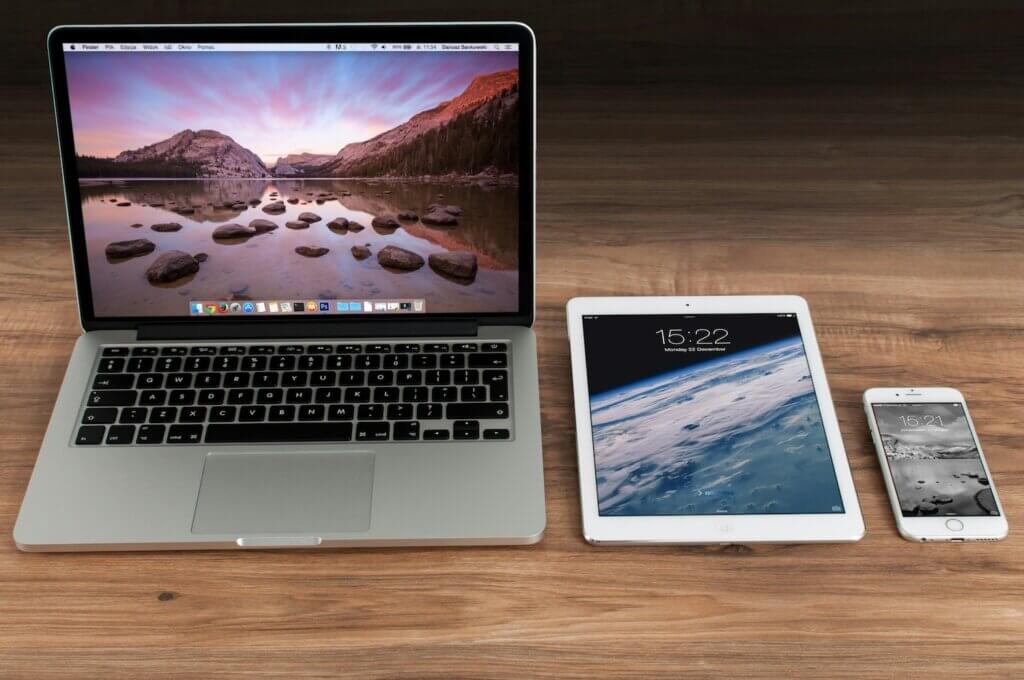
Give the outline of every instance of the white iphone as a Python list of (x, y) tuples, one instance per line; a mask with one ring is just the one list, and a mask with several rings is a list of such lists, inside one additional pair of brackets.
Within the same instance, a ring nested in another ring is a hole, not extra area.
[(1008, 525), (963, 396), (953, 388), (934, 387), (930, 388), (875, 388), (864, 392), (865, 411), (900, 534), (908, 540), (957, 542), (1002, 539), (1007, 535)]

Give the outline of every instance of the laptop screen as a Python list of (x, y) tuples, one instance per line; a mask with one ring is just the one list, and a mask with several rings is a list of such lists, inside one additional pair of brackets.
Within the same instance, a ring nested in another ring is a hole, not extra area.
[(520, 153), (519, 54), (516, 44), (354, 43), (329, 44), (161, 43), (63, 43), (63, 54), (92, 303), (95, 317), (227, 317), (290, 315), (459, 314), (516, 313), (520, 306)]

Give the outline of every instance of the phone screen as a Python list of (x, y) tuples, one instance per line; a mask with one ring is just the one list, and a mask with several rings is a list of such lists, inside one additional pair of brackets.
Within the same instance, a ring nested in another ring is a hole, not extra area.
[(879, 435), (903, 516), (998, 516), (999, 512), (977, 443), (961, 403), (878, 403), (872, 404)]

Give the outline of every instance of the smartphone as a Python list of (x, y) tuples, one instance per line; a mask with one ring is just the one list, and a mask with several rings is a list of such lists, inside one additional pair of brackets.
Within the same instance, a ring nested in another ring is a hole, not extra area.
[(1007, 522), (963, 395), (953, 388), (933, 387), (929, 388), (878, 388), (867, 390), (863, 398), (868, 422), (900, 534), (908, 540), (958, 542), (1003, 539), (1008, 533)]

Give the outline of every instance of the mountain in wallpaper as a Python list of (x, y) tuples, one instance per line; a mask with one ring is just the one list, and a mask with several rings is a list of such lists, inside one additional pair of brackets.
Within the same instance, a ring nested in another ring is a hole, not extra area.
[(348, 144), (334, 154), (295, 153), (283, 156), (270, 168), (252, 151), (240, 145), (226, 133), (214, 130), (184, 130), (167, 139), (137, 149), (123, 151), (112, 158), (77, 156), (80, 177), (193, 177), (216, 178), (323, 177), (404, 177), (424, 175), (469, 175), (494, 171), (516, 173), (518, 168), (518, 68), (475, 77), (461, 94), (413, 116), (407, 121), (366, 141)]

